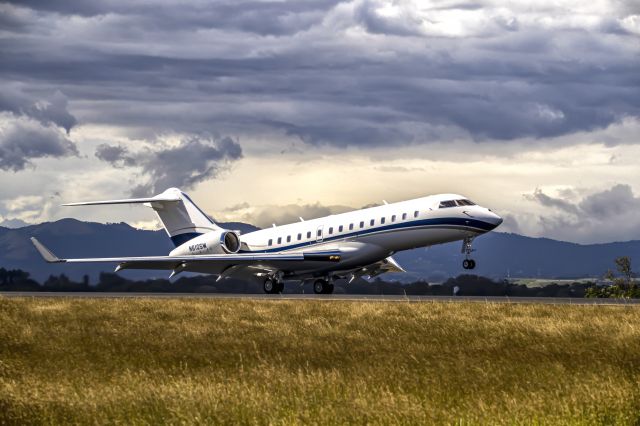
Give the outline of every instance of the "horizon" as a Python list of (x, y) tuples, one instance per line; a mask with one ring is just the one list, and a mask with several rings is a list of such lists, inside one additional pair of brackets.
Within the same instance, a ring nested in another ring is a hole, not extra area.
[(631, 1), (510, 2), (507, 6), (484, 1), (468, 4), (446, 1), (324, 0), (312, 2), (218, 2), (209, 6), (166, 0), (161, 7), (118, 0), (86, 3), (13, 1), (0, 4), (5, 24), (0, 34), (3, 56), (0, 75), (0, 226), (14, 226), (52, 221), (69, 216), (100, 223), (125, 221), (140, 229), (158, 226), (148, 209), (111, 207), (64, 210), (60, 203), (156, 195), (168, 187), (181, 187), (210, 215), (222, 221), (253, 223), (260, 227), (337, 213), (386, 200), (393, 202), (439, 193), (459, 193), (505, 218), (498, 231), (583, 244), (640, 240), (640, 80), (640, 9)]
[[(23, 228), (43, 225), (49, 223), (55, 223), (60, 221), (69, 220), (92, 224), (107, 225), (126, 225), (135, 230), (144, 231), (165, 232), (161, 226), (157, 228), (139, 228), (125, 221), (115, 222), (104, 222), (89, 220), (84, 220), (72, 217), (64, 217), (58, 219), (31, 224), (22, 224), (18, 226), (7, 226), (0, 223), (0, 228), (10, 229), (14, 230)], [(581, 246), (586, 246), (601, 245), (621, 243), (631, 243), (640, 241), (640, 239), (634, 239), (613, 241), (600, 243), (579, 243), (542, 236), (529, 236), (509, 231), (493, 230), (490, 234), (512, 235), (518, 237), (522, 237), (532, 239), (541, 239), (564, 243), (575, 244)], [(263, 228), (248, 222), (230, 220), (226, 221), (218, 221), (214, 219), (217, 223), (238, 223), (261, 229)], [(460, 243), (456, 242), (446, 243), (455, 245)], [(283, 223), (282, 225), (287, 225)]]

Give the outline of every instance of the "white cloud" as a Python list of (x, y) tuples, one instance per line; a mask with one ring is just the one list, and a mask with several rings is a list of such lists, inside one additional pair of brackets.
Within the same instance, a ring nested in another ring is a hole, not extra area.
[(640, 15), (630, 15), (618, 20), (624, 29), (637, 35), (640, 35)]

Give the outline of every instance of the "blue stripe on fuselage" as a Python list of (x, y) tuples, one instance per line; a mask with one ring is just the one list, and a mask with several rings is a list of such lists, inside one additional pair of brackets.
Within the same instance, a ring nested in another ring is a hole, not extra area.
[[(318, 245), (323, 244), (329, 241), (341, 240), (353, 237), (361, 237), (385, 231), (407, 228), (426, 227), (457, 227), (465, 228), (487, 232), (493, 230), (496, 226), (490, 223), (470, 218), (434, 218), (430, 219), (423, 219), (406, 222), (394, 223), (374, 228), (365, 229), (355, 232), (345, 233), (333, 236), (325, 236), (321, 242), (313, 240), (285, 246), (281, 246), (264, 250), (255, 250), (255, 252), (277, 252), (295, 249), (300, 247)], [(254, 252), (252, 251), (241, 251), (242, 252)]]

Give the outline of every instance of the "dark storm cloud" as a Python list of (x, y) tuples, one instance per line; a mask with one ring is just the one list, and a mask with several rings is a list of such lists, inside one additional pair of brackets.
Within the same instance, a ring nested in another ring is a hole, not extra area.
[(64, 136), (63, 132), (52, 126), (43, 126), (35, 121), (11, 117), (7, 125), (0, 129), (0, 170), (17, 172), (30, 165), (32, 159), (47, 157), (61, 157), (79, 154), (75, 144)]
[(590, 195), (580, 202), (580, 209), (585, 213), (591, 216), (604, 219), (629, 212), (637, 212), (640, 208), (640, 198), (635, 197), (629, 185), (618, 184), (607, 190)]
[(540, 189), (536, 189), (533, 194), (527, 195), (525, 197), (530, 200), (535, 201), (544, 206), (549, 207), (556, 208), (565, 212), (573, 214), (578, 214), (580, 210), (577, 206), (570, 202), (564, 199), (560, 198), (555, 198), (543, 193)]
[(108, 163), (117, 168), (132, 167), (137, 165), (137, 161), (135, 157), (129, 154), (128, 150), (124, 146), (116, 145), (101, 144), (96, 147), (95, 156), (99, 159)]
[[(385, 146), (450, 140), (462, 134), (477, 141), (550, 137), (603, 128), (626, 117), (640, 117), (640, 61), (638, 35), (622, 24), (632, 6), (614, 2), (600, 26), (577, 28), (564, 22), (547, 28), (527, 17), (528, 9), (514, 7), (506, 17), (503, 9), (477, 3), (439, 2), (423, 15), (406, 8), (393, 17), (380, 13), (381, 2), (359, 1), (340, 4), (336, 1), (286, 2), (223, 2), (200, 4), (166, 1), (161, 6), (114, 0), (92, 2), (42, 1), (19, 2), (5, 7), (12, 23), (0, 37), (0, 79), (10, 82), (28, 82), (42, 90), (62, 90), (73, 102), (72, 112), (84, 122), (120, 126), (152, 136), (167, 132), (196, 133), (218, 131), (229, 134), (260, 136), (269, 130), (295, 136), (308, 144), (344, 146)], [(437, 13), (448, 10), (481, 11), (488, 10), (472, 28), (461, 22), (462, 35), (443, 35)], [(73, 115), (65, 116), (66, 104), (51, 102), (55, 111), (31, 112), (31, 116), (70, 128), (76, 123)], [(549, 10), (550, 17), (562, 11)]]
[(215, 177), (232, 163), (242, 158), (242, 150), (240, 145), (229, 137), (218, 139), (211, 137), (194, 136), (181, 140), (178, 146), (164, 146), (160, 148), (146, 149), (136, 152), (130, 152), (125, 146), (101, 144), (96, 149), (96, 157), (116, 167), (139, 167), (141, 171), (141, 179), (146, 182), (135, 186), (132, 190), (133, 196), (147, 196), (159, 193), (170, 187), (179, 187), (183, 189), (189, 189), (199, 182)]
[[(90, 17), (111, 14), (134, 17), (139, 27), (146, 27), (150, 29), (214, 28), (236, 30), (263, 35), (280, 35), (293, 34), (307, 29), (321, 21), (327, 11), (342, 0), (280, 1), (222, 1), (185, 4), (181, 2), (167, 2), (161, 6), (152, 2), (148, 3), (125, 1), (77, 1), (55, 0), (51, 1), (27, 0), (26, 1), (11, 2), (17, 6), (25, 6), (38, 11), (58, 13), (64, 15), (75, 15)], [(14, 18), (11, 22), (21, 20)]]
[(581, 239), (586, 237), (592, 241), (630, 240), (640, 238), (640, 216), (636, 215), (640, 207), (640, 197), (636, 197), (633, 192), (631, 186), (624, 184), (617, 184), (608, 189), (590, 194), (575, 202), (566, 199), (552, 197), (537, 189), (534, 194), (525, 197), (530, 200), (552, 209), (539, 217), (539, 221), (543, 228), (551, 235), (560, 239), (564, 238)]
[(524, 196), (529, 200), (535, 201), (544, 206), (558, 209), (576, 216), (582, 217), (588, 220), (589, 218), (602, 219), (606, 219), (630, 212), (637, 211), (640, 207), (640, 197), (635, 197), (632, 190), (631, 186), (624, 184), (617, 184), (609, 189), (588, 195), (578, 202), (574, 203), (566, 199), (552, 197), (544, 193), (540, 189), (536, 189), (533, 194)]
[(25, 115), (40, 121), (43, 125), (54, 124), (63, 128), (69, 133), (72, 127), (77, 124), (76, 118), (70, 114), (67, 108), (68, 104), (68, 100), (66, 96), (59, 91), (55, 91), (51, 96), (39, 98), (35, 96), (26, 94), (18, 88), (7, 85), (0, 85), (0, 111), (8, 111), (18, 115)]

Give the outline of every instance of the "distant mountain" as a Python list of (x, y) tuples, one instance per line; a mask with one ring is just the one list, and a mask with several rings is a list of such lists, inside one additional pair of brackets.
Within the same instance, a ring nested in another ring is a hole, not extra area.
[[(476, 251), (472, 255), (478, 265), (472, 273), (492, 278), (518, 277), (537, 278), (567, 278), (600, 277), (609, 269), (615, 269), (614, 258), (621, 256), (627, 256), (636, 261), (636, 271), (640, 262), (640, 241), (634, 241), (584, 245), (544, 238), (534, 238), (508, 233), (491, 232), (477, 238), (472, 245)], [(461, 243), (456, 242), (396, 254), (394, 258), (414, 277), (422, 277), (434, 281), (439, 281), (463, 272), (461, 265), (464, 255), (460, 253)]]
[[(99, 273), (105, 271), (112, 272), (116, 265), (110, 264), (48, 264), (43, 261), (29, 240), (30, 237), (36, 237), (60, 257), (101, 257), (166, 255), (174, 247), (164, 230), (152, 231), (136, 229), (124, 223), (104, 224), (80, 221), (73, 219), (63, 219), (55, 222), (49, 222), (12, 229), (0, 227), (0, 266), (9, 269), (19, 268), (28, 272), (38, 281), (42, 281), (52, 274), (57, 275), (63, 273), (74, 279), (81, 279), (83, 275), (88, 274), (94, 282)], [(166, 271), (131, 271), (120, 272), (126, 277), (132, 279), (167, 277)], [(244, 233), (260, 229), (250, 225), (237, 222), (219, 223), (227, 229), (239, 230)]]
[[(79, 281), (84, 274), (89, 274), (93, 283), (101, 271), (112, 271), (115, 265), (105, 264), (46, 264), (40, 257), (28, 239), (34, 235), (61, 257), (96, 257), (165, 255), (174, 247), (164, 231), (148, 231), (135, 229), (124, 223), (104, 224), (84, 222), (73, 219), (63, 219), (58, 221), (12, 229), (0, 227), (0, 267), (11, 269), (19, 268), (29, 272), (37, 280), (42, 281), (52, 274), (57, 275), (63, 273)], [(491, 278), (517, 277), (572, 278), (601, 276), (606, 270), (613, 267), (613, 258), (620, 256), (628, 256), (640, 263), (640, 241), (619, 242), (602, 244), (582, 245), (543, 238), (533, 238), (512, 234), (492, 232), (474, 240), (474, 258), (478, 265), (473, 272)], [(388, 277), (404, 281), (420, 279), (436, 282), (467, 272), (460, 267), (464, 256), (460, 253), (461, 242), (447, 244), (397, 253), (394, 257), (410, 273), (389, 275)], [(131, 279), (167, 277), (166, 271), (122, 271), (122, 275)], [(237, 222), (219, 224), (224, 227), (246, 233), (259, 229), (251, 225)]]

